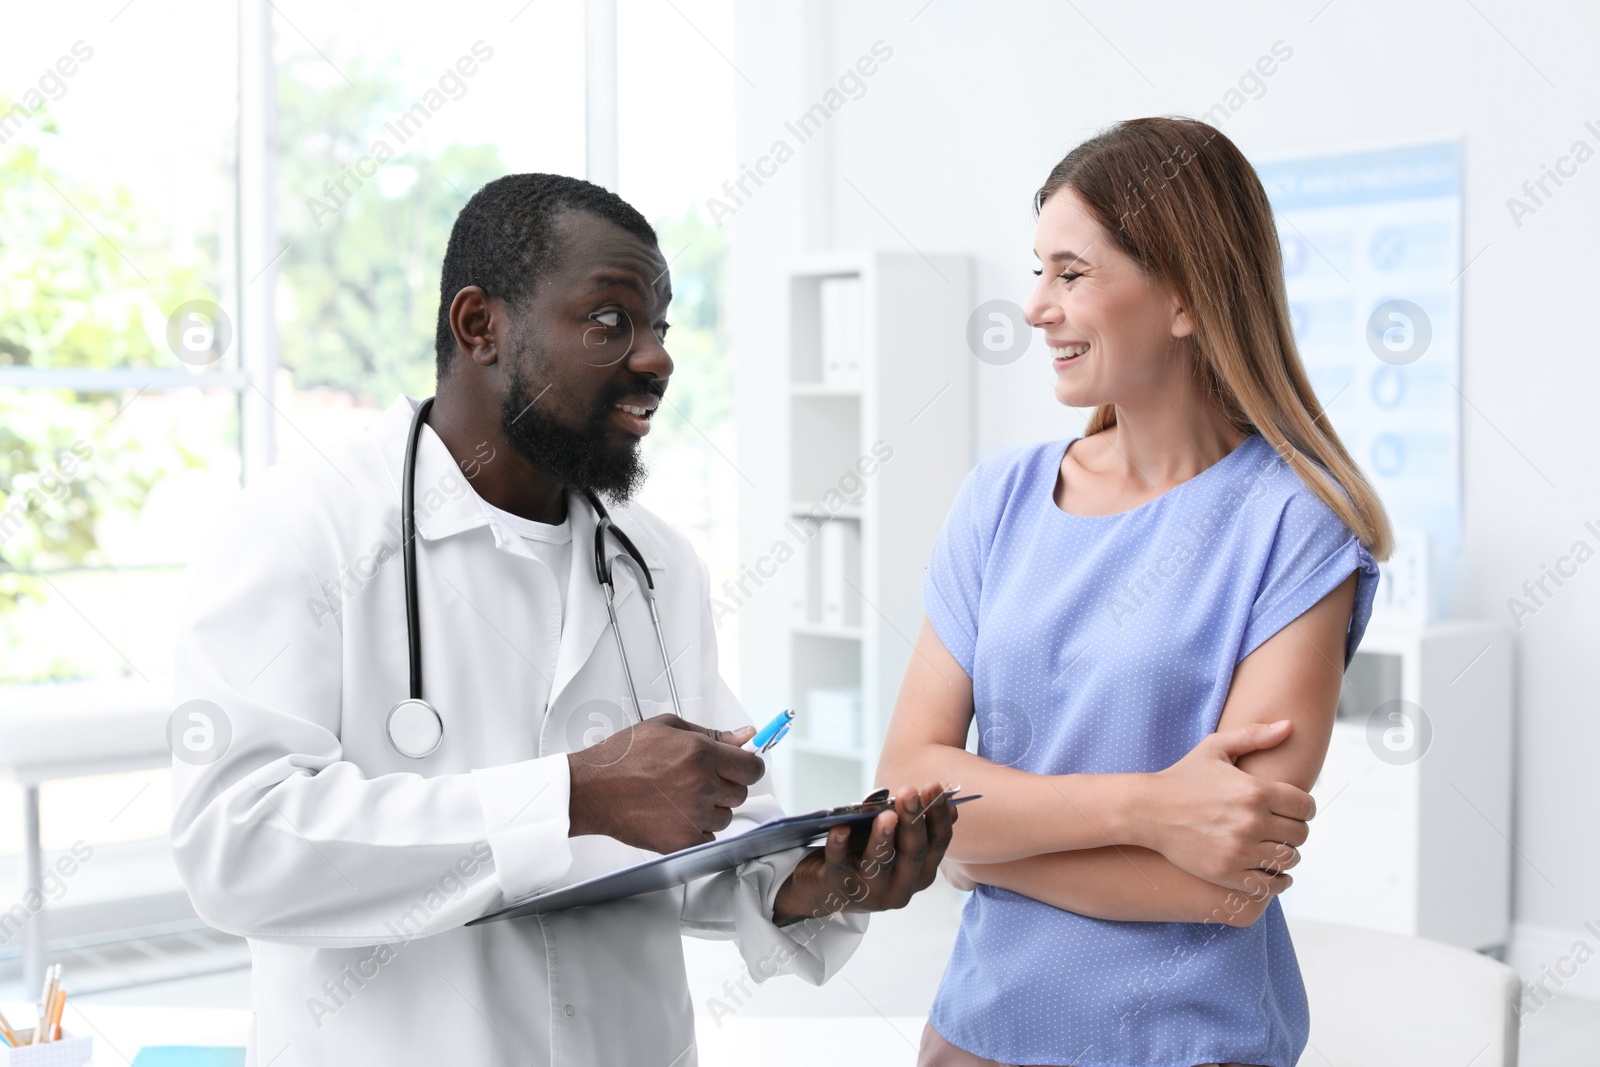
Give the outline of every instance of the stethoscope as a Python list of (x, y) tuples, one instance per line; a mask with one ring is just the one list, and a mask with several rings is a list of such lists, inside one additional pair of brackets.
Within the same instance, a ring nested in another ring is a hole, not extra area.
[[(419, 404), (410, 426), (402, 473), (402, 551), (409, 664), (409, 697), (393, 705), (385, 724), (390, 743), (400, 755), (417, 760), (437, 752), (443, 740), (443, 721), (435, 708), (423, 698), (420, 617), (418, 601), (414, 488), (417, 444), (434, 400), (431, 396)], [(616, 560), (634, 566), (640, 579), (638, 587), (648, 605), (664, 668), (674, 712), (681, 718), (682, 710), (655, 600), (652, 572), (634, 542), (614, 524), (599, 498), (586, 488), (582, 492), (595, 514), (594, 558), (597, 580), (604, 590), (609, 619), (638, 721), (643, 722), (642, 709), (618, 622), (612, 561), (605, 552), (605, 536), (608, 530), (626, 552)]]

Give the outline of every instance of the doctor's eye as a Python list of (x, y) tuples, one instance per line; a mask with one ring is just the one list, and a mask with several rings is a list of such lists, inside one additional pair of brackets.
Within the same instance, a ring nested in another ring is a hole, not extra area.
[(590, 324), (584, 331), (583, 345), (591, 354), (595, 366), (609, 366), (620, 362), (630, 354), (635, 339), (632, 321), (626, 311), (618, 307), (610, 307), (593, 312), (587, 317)]
[(654, 332), (659, 342), (664, 344), (668, 333), (672, 324), (662, 322), (657, 324), (654, 328)]

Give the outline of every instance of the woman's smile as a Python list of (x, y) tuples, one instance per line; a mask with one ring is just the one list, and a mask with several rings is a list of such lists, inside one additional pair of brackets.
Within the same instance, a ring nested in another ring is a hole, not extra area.
[(1047, 344), (1051, 351), (1052, 365), (1057, 372), (1062, 371), (1080, 364), (1090, 348), (1089, 343), (1071, 340), (1059, 340), (1047, 338)]

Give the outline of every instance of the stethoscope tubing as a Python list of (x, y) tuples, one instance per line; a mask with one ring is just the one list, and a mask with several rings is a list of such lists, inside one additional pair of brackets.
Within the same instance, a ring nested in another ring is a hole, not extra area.
[(423, 680), (422, 675), (421, 634), (416, 556), (415, 502), (414, 497), (417, 448), (421, 432), (434, 401), (432, 396), (421, 401), (414, 415), (409, 431), (404, 459), (402, 486), (402, 546), (409, 671), (409, 699), (422, 701)]
[[(442, 745), (443, 724), (437, 710), (423, 698), (422, 649), (416, 554), (415, 500), (414, 496), (417, 454), (421, 432), (435, 398), (429, 397), (419, 403), (409, 430), (402, 471), (402, 553), (408, 656), (408, 699), (397, 703), (390, 711), (385, 727), (392, 747), (403, 756), (420, 759), (432, 754)], [(653, 574), (638, 548), (624, 531), (615, 526), (606, 508), (594, 493), (586, 489), (581, 492), (595, 513), (596, 524), (594, 552), (596, 577), (605, 594), (607, 611), (637, 721), (643, 723), (643, 711), (617, 617), (614, 573), (603, 541), (608, 530), (627, 554), (623, 558), (637, 567), (641, 580), (637, 585), (647, 604), (662, 661), (674, 712), (682, 718), (682, 706), (654, 595)], [(394, 720), (405, 704), (417, 704), (433, 716), (438, 733), (431, 746), (424, 751), (409, 752), (401, 747), (395, 736)]]

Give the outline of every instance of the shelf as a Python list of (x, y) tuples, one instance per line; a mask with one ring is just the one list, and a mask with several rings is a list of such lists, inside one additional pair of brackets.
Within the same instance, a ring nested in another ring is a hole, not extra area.
[(792, 633), (806, 636), (859, 641), (864, 639), (865, 631), (862, 627), (839, 626), (810, 622), (806, 623), (790, 623)]
[(840, 386), (814, 382), (791, 383), (789, 388), (791, 396), (799, 398), (816, 397), (861, 397), (862, 389), (858, 386)]
[[(771, 597), (759, 611), (741, 616), (747, 701), (781, 701), (800, 708), (814, 691), (844, 689), (859, 697), (855, 733), (823, 731), (820, 741), (793, 736), (783, 746), (792, 767), (777, 782), (781, 800), (790, 811), (855, 801), (868, 791), (909, 648), (892, 639), (892, 631), (913, 632), (919, 621), (926, 556), (971, 465), (971, 355), (963, 341), (971, 304), (970, 263), (967, 258), (861, 248), (808, 257), (785, 270), (778, 333), (783, 359), (749, 361), (745, 368), (762, 395), (784, 395), (773, 433), (753, 435), (749, 447), (774, 469), (787, 472), (787, 485), (762, 486), (761, 522), (749, 515), (741, 528), (752, 544), (765, 543), (772, 517), (797, 546), (787, 598)], [(933, 403), (923, 390), (897, 387), (906, 380), (949, 382), (949, 395)], [(845, 609), (822, 616), (815, 606), (836, 601)], [(834, 286), (832, 279), (857, 279), (857, 286)], [(772, 646), (775, 629), (793, 635)], [(795, 613), (795, 604), (812, 605), (812, 613)]]
[[(862, 507), (858, 505), (846, 505), (830, 512), (826, 515), (826, 519), (844, 519), (861, 521), (864, 513)], [(799, 502), (792, 502), (790, 506), (790, 512), (792, 516), (799, 517), (818, 518), (811, 512), (821, 506), (815, 503), (810, 505)]]

